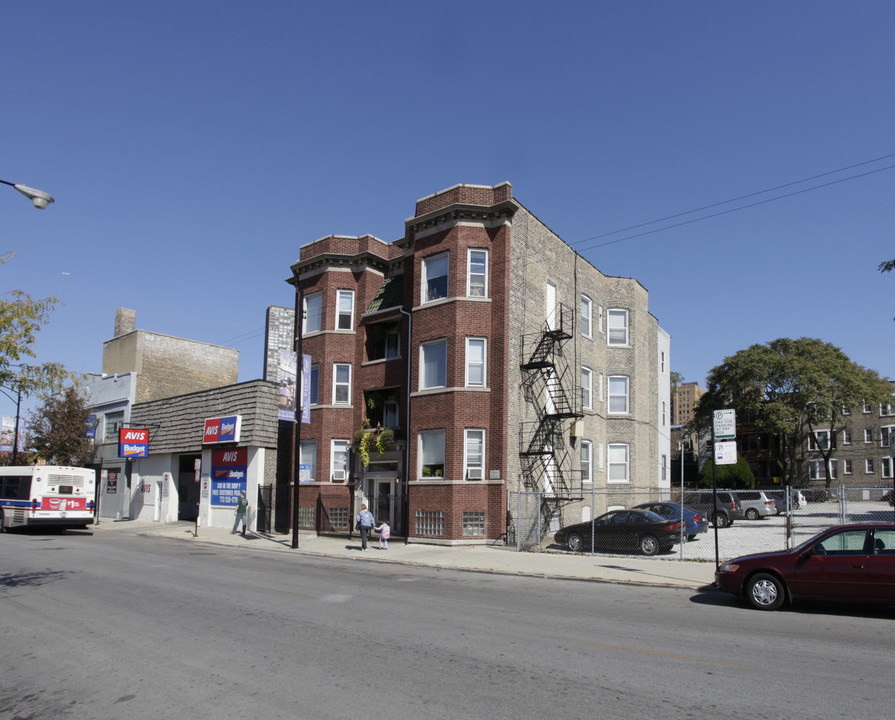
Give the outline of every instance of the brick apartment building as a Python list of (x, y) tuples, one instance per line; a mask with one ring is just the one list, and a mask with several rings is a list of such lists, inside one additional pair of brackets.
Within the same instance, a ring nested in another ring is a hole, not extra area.
[(571, 500), (594, 488), (613, 491), (621, 504), (639, 492), (668, 488), (670, 441), (670, 340), (648, 309), (648, 293), (635, 279), (606, 276), (585, 260), (514, 198), (509, 182), (493, 186), (458, 185), (417, 201), (414, 215), (405, 221), (405, 236), (389, 244), (373, 236), (329, 236), (303, 246), (289, 281), (296, 289), (296, 312), (301, 309), (301, 350), (310, 357), (310, 424), (298, 424), (299, 524), (304, 527), (345, 531), (362, 502), (369, 506), (378, 520), (389, 519), (395, 533), (416, 541), (442, 543), (494, 542), (506, 539), (517, 519), (510, 496), (527, 489), (546, 492), (541, 511), (547, 528), (581, 520), (583, 510)]

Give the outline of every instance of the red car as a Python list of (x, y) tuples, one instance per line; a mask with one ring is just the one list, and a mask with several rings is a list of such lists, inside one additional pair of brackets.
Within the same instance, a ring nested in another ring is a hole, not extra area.
[(755, 609), (776, 611), (784, 602), (803, 599), (813, 599), (865, 603), (895, 604), (895, 524), (840, 525), (829, 529), (790, 550), (742, 556), (723, 563), (715, 573), (715, 583), (720, 590), (745, 597)]

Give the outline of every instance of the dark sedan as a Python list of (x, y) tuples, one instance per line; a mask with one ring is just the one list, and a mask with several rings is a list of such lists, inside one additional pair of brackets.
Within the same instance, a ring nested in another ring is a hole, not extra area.
[(720, 590), (745, 597), (755, 609), (776, 610), (787, 601), (810, 599), (868, 603), (895, 604), (895, 524), (862, 524), (838, 526), (822, 532), (791, 550), (743, 556), (723, 563), (715, 573), (716, 584)]
[(653, 555), (670, 550), (674, 543), (680, 542), (681, 521), (667, 519), (647, 510), (612, 510), (592, 520), (562, 528), (554, 536), (555, 542), (577, 553), (588, 547), (591, 551), (598, 548), (605, 550), (638, 551), (645, 555)]
[[(683, 515), (686, 531), (687, 540), (694, 540), (697, 534), (707, 533), (709, 525), (708, 518), (690, 508), (683, 506)], [(635, 506), (635, 509), (644, 509), (655, 513), (665, 518), (674, 519), (681, 519), (682, 506), (676, 502), (653, 502)]]

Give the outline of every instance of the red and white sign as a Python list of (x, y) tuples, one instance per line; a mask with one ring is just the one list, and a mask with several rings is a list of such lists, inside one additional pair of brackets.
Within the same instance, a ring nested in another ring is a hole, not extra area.
[(41, 501), (41, 510), (64, 511), (81, 511), (86, 510), (86, 498), (72, 498), (44, 497)]
[(205, 420), (203, 439), (203, 444), (227, 443), (232, 442), (239, 442), (241, 425), (241, 415), (213, 418)]

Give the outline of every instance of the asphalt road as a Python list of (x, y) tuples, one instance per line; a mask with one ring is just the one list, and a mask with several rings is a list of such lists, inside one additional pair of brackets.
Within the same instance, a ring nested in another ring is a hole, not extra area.
[(759, 613), (720, 593), (505, 576), (236, 550), (228, 547), (198, 547), (169, 539), (83, 533), (56, 535), (2, 535), (0, 547), (0, 718), (180, 719), (187, 718), (546, 718), (804, 718), (887, 717), (890, 707), (895, 609), (845, 609), (816, 605), (778, 613)]

